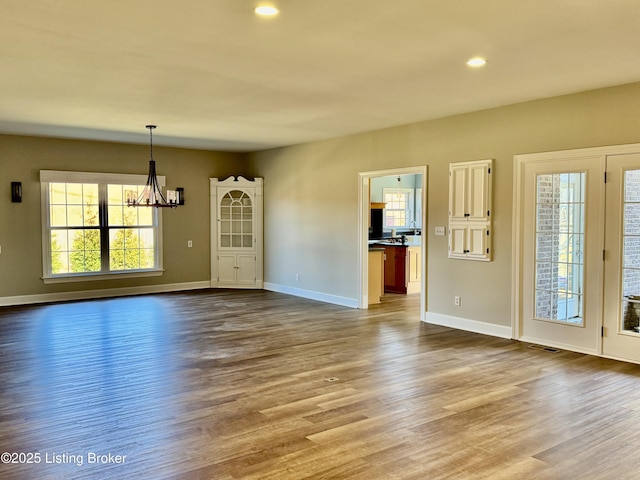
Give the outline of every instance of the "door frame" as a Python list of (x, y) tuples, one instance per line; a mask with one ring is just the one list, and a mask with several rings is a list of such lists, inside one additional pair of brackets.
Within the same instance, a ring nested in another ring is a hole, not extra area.
[(426, 165), (364, 172), (359, 172), (358, 185), (358, 308), (368, 310), (368, 219), (370, 206), (369, 187), (371, 178), (390, 176), (418, 174), (422, 175), (422, 211), (421, 270), (420, 313), (420, 320), (424, 322), (426, 309), (427, 251), (427, 207), (427, 174), (428, 170)]
[[(640, 153), (640, 143), (557, 151), (518, 155), (514, 155), (513, 188), (512, 237), (512, 300), (511, 305), (512, 339), (520, 340), (521, 334), (520, 327), (523, 315), (523, 295), (530, 293), (523, 291), (523, 247), (524, 237), (523, 233), (524, 227), (524, 193), (525, 169), (526, 165), (536, 162), (547, 162), (556, 159), (579, 161), (586, 157), (602, 156), (604, 160), (609, 156), (623, 154)], [(605, 295), (604, 288), (604, 260), (602, 260), (601, 291), (601, 305)], [(602, 344), (602, 337), (598, 337), (598, 355), (603, 357)], [(604, 227), (599, 240), (604, 253)], [(602, 205), (602, 214), (604, 217), (604, 205)], [(605, 181), (603, 177), (603, 188)], [(600, 319), (602, 323), (602, 314)]]
[(624, 155), (612, 155), (608, 158), (607, 169), (607, 181), (610, 185), (607, 190), (606, 213), (610, 227), (605, 230), (605, 245), (607, 245), (604, 276), (609, 292), (605, 297), (603, 308), (605, 314), (603, 320), (603, 356), (622, 361), (640, 364), (640, 338), (637, 333), (631, 333), (623, 327), (625, 320), (625, 311), (629, 304), (625, 299), (624, 292), (625, 286), (623, 269), (626, 262), (625, 233), (626, 228), (624, 222), (626, 215), (625, 206), (627, 195), (625, 173), (629, 171), (640, 172), (640, 152)]

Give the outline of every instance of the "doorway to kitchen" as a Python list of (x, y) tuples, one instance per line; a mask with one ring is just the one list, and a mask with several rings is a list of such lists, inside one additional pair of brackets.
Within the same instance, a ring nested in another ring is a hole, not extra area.
[[(369, 285), (370, 267), (374, 274), (375, 265), (370, 265), (370, 246), (380, 247), (378, 243), (387, 241), (392, 246), (397, 243), (400, 248), (406, 247), (406, 252), (414, 251), (413, 258), (410, 254), (401, 261), (405, 271), (398, 274), (408, 292), (419, 290), (420, 304), (420, 320), (424, 320), (426, 308), (427, 273), (427, 237), (424, 233), (427, 207), (426, 200), (427, 166), (415, 166), (402, 168), (365, 172), (359, 173), (359, 187), (358, 250), (359, 254), (358, 297), (358, 308), (367, 309), (370, 303)], [(372, 202), (376, 208), (383, 204), (389, 204), (389, 208), (382, 208), (379, 215), (384, 215), (381, 238), (370, 239), (372, 226), (371, 222)], [(418, 179), (412, 188), (402, 184), (402, 177), (413, 175)], [(372, 185), (386, 184), (377, 191), (372, 194)], [(411, 205), (402, 205), (403, 201)], [(413, 287), (409, 283), (413, 279)]]

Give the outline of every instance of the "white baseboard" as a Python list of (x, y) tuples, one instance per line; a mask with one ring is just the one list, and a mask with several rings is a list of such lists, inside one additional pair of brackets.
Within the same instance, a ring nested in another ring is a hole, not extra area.
[(202, 289), (210, 288), (210, 281), (167, 284), (147, 286), (105, 289), (42, 294), (0, 297), (0, 306), (24, 305), (31, 304), (78, 300), (101, 298), (169, 292)]
[(350, 298), (332, 295), (298, 288), (281, 285), (268, 282), (264, 282), (264, 289), (267, 290), (305, 298), (352, 308), (358, 308), (358, 300)]
[(570, 351), (596, 356), (602, 356), (597, 349), (582, 348), (572, 345), (564, 344), (560, 342), (556, 342), (550, 341), (546, 339), (539, 339), (532, 337), (523, 336), (517, 340), (522, 342), (554, 348), (561, 350)]
[(444, 326), (486, 335), (508, 339), (512, 339), (512, 327), (497, 325), (464, 318), (429, 312), (426, 312), (424, 322), (437, 325)]

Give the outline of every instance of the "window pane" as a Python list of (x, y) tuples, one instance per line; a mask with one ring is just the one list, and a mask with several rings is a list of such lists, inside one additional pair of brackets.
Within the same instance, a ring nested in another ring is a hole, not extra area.
[(50, 226), (55, 227), (63, 227), (67, 226), (67, 213), (66, 206), (62, 205), (50, 205)]
[[(143, 268), (151, 268), (155, 265), (154, 250), (154, 233), (152, 229), (124, 228), (110, 229), (110, 270), (135, 270)], [(143, 207), (131, 207), (136, 209)]]
[(536, 288), (540, 290), (546, 290), (551, 291), (553, 288), (553, 284), (552, 271), (549, 264), (545, 262), (536, 262)]
[(66, 183), (49, 183), (49, 191), (50, 203), (51, 205), (56, 204), (66, 204)]
[(635, 296), (640, 295), (640, 269), (623, 268), (622, 276), (623, 286), (623, 297)]
[(53, 230), (51, 236), (51, 259), (52, 273), (54, 274), (69, 273), (68, 256), (68, 239), (67, 230)]
[(142, 211), (147, 210), (151, 210), (153, 207), (122, 207), (123, 209), (122, 225), (129, 226), (134, 226), (138, 224), (138, 216)]
[(99, 207), (96, 203), (96, 205), (86, 205), (84, 209), (84, 226), (99, 226)]
[(98, 184), (83, 184), (83, 204), (98, 204)]
[(109, 205), (108, 210), (108, 219), (109, 225), (115, 226), (119, 226), (123, 225), (123, 206), (117, 205), (115, 206)]
[(84, 222), (83, 214), (84, 208), (82, 205), (67, 205), (67, 218), (68, 226), (83, 226)]
[(623, 240), (622, 291), (621, 308), (622, 330), (639, 333), (640, 289), (640, 170), (626, 170), (624, 174), (623, 233)]
[(155, 248), (155, 237), (153, 228), (141, 228), (138, 229), (140, 241), (140, 248), (151, 249)]
[(535, 275), (536, 317), (542, 319), (556, 320), (574, 324), (582, 325), (583, 283), (583, 265), (585, 177), (584, 173), (573, 173), (547, 174), (537, 176), (536, 241), (536, 270)]
[(99, 230), (94, 229), (90, 230), (74, 230), (70, 232), (70, 242), (69, 263), (71, 272), (95, 272), (100, 271), (101, 267), (100, 260), (100, 241)]
[(53, 230), (51, 233), (51, 251), (59, 251), (68, 250), (68, 230)]
[(154, 225), (154, 213), (155, 215), (154, 209), (150, 208), (138, 208), (138, 216), (137, 225), (144, 226), (150, 226)]
[[(633, 268), (640, 269), (640, 236), (634, 236), (624, 236), (623, 243), (623, 265), (628, 268)], [(639, 288), (638, 294), (640, 294), (640, 290)]]
[(554, 218), (558, 218), (557, 208), (553, 204), (543, 203), (537, 205), (537, 213), (539, 221), (537, 227), (539, 232), (552, 232), (554, 228)]
[(633, 298), (629, 298), (622, 304), (623, 320), (622, 329), (628, 331), (638, 333), (640, 333), (640, 297), (635, 297)]
[(68, 183), (66, 187), (67, 192), (66, 201), (68, 205), (83, 205), (83, 188), (82, 184)]
[(100, 271), (101, 266), (100, 261), (100, 237), (98, 229), (80, 229), (78, 230), (53, 230), (51, 236), (51, 268), (53, 274), (92, 272)]
[(140, 254), (140, 269), (150, 269), (155, 266), (154, 251), (153, 249), (141, 249)]
[(624, 203), (640, 203), (640, 170), (626, 170), (624, 177)]
[(536, 259), (540, 261), (550, 261), (554, 258), (558, 258), (556, 252), (557, 252), (555, 244), (557, 240), (557, 236), (552, 234), (538, 233), (536, 240)]
[[(107, 187), (107, 201), (109, 205), (121, 205), (125, 203), (124, 194), (125, 186), (120, 185), (109, 184)], [(134, 187), (136, 192), (137, 188)]]

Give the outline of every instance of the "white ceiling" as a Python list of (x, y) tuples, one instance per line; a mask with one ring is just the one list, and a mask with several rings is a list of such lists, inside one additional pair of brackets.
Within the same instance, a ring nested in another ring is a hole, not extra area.
[[(636, 0), (397, 0), (275, 0), (282, 14), (268, 20), (253, 15), (253, 0), (0, 0), (0, 132), (145, 143), (148, 139), (147, 123), (158, 124), (153, 143), (216, 150), (250, 151), (329, 138), (551, 96), (640, 81), (640, 3)], [(486, 57), (489, 63), (482, 69), (467, 68), (465, 61), (476, 54)]]

